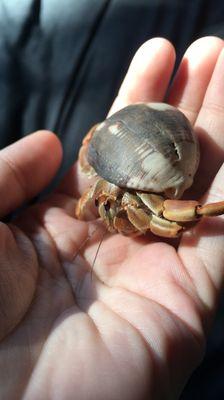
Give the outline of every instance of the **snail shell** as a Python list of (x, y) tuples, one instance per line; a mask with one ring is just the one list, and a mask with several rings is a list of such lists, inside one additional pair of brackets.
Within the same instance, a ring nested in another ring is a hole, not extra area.
[(165, 103), (140, 103), (128, 106), (112, 115), (97, 127), (89, 146), (87, 157), (89, 163), (102, 178), (118, 186), (136, 190), (159, 193), (163, 193), (170, 198), (179, 198), (187, 188), (191, 186), (199, 161), (199, 146), (197, 138), (189, 122), (182, 112)]

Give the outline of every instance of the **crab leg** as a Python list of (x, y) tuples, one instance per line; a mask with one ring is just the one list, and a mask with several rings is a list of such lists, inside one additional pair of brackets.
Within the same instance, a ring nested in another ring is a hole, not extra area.
[(200, 205), (197, 201), (191, 200), (165, 200), (161, 195), (137, 192), (137, 195), (141, 200), (149, 209), (152, 213), (150, 224), (150, 230), (157, 235), (167, 237), (174, 237), (179, 235), (184, 229), (184, 223), (200, 220), (199, 219), (204, 216), (215, 216), (224, 214), (224, 201), (205, 205)]
[(96, 195), (98, 192), (98, 188), (101, 182), (98, 180), (87, 190), (84, 193), (78, 201), (75, 210), (75, 215), (77, 219), (81, 220), (85, 220), (87, 221), (92, 220), (96, 218), (94, 214), (95, 214), (95, 201)]
[[(128, 219), (135, 228), (141, 233), (145, 233), (149, 230), (156, 235), (169, 238), (177, 237), (181, 232), (184, 229), (183, 226), (175, 222), (166, 220), (162, 217), (164, 198), (158, 195), (142, 193), (137, 193), (137, 196), (126, 192), (123, 197), (122, 201), (122, 205), (126, 211)], [(140, 200), (148, 207), (148, 212), (142, 208), (142, 204)]]
[(149, 215), (143, 210), (139, 208), (135, 208), (134, 206), (127, 206), (126, 210), (128, 219), (131, 223), (137, 230), (140, 234), (145, 233), (149, 230), (153, 233), (159, 236), (164, 237), (177, 237), (183, 229), (183, 227), (175, 222), (164, 219), (157, 216), (153, 214)]
[(152, 218), (150, 224), (150, 231), (156, 235), (161, 236), (159, 237), (173, 238), (178, 237), (180, 233), (184, 230), (184, 227), (175, 222), (166, 220), (155, 215), (152, 215)]
[(196, 201), (178, 200), (165, 200), (163, 204), (163, 217), (171, 221), (182, 222), (195, 221), (201, 217), (206, 216), (216, 216), (224, 214), (224, 201), (215, 203), (213, 203), (202, 206)]
[(212, 203), (201, 206), (199, 205), (197, 208), (197, 214), (201, 216), (216, 216), (224, 214), (224, 201), (219, 202), (213, 203)]

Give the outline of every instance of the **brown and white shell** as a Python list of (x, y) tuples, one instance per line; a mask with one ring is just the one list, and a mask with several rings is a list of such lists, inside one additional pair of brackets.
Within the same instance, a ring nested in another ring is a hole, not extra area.
[(187, 188), (191, 186), (199, 161), (199, 146), (197, 138), (189, 122), (182, 112), (165, 103), (140, 103), (128, 106), (112, 115), (98, 126), (89, 145), (87, 158), (89, 163), (102, 178), (118, 186), (141, 191), (163, 193), (170, 198), (179, 198)]

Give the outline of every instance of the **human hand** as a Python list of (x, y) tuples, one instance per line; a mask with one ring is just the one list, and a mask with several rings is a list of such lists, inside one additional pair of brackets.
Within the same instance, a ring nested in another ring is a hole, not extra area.
[[(192, 230), (183, 235), (178, 247), (150, 236), (143, 238), (135, 239), (117, 235), (106, 235), (98, 254), (91, 279), (91, 265), (105, 229), (96, 221), (88, 222), (74, 220), (75, 199), (83, 190), (86, 182), (75, 165), (54, 194), (47, 200), (26, 210), (10, 225), (1, 224), (0, 315), (0, 399), (85, 399), (130, 400), (139, 399), (176, 399), (193, 370), (202, 358), (206, 336), (214, 314), (223, 279), (224, 253), (224, 225), (222, 217), (201, 220)], [(224, 198), (222, 183), (224, 171), (222, 166), (224, 146), (224, 137), (222, 133), (224, 119), (223, 40), (216, 38), (203, 38), (193, 44), (188, 50), (182, 61), (170, 91), (168, 101), (182, 110), (194, 125), (202, 146), (202, 157), (193, 192), (196, 199), (207, 190), (206, 201), (218, 201)], [(30, 136), (0, 152), (0, 185), (3, 201), (0, 207), (0, 214), (3, 216), (27, 199), (39, 192), (54, 175), (61, 159), (61, 149), (57, 139), (52, 133), (42, 132)], [(135, 57), (112, 109), (116, 110), (128, 104), (140, 101), (163, 101), (173, 68), (175, 55), (172, 47), (165, 39), (153, 39), (142, 46)]]

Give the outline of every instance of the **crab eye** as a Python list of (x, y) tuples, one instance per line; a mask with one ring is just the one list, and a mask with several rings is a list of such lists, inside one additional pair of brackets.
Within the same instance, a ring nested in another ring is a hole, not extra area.
[(109, 211), (111, 206), (109, 201), (107, 201), (104, 205), (105, 211), (108, 212)]
[(98, 207), (99, 206), (99, 202), (98, 199), (95, 199), (95, 206)]

